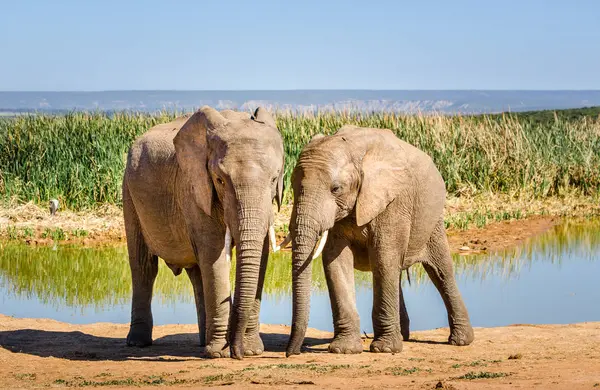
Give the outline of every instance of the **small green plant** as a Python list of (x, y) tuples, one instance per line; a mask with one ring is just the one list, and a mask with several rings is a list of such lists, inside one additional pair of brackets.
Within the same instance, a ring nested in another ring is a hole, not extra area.
[(26, 238), (33, 238), (35, 234), (34, 230), (30, 227), (25, 227), (23, 231), (23, 236)]
[(504, 377), (505, 377), (511, 374), (509, 374), (501, 372), (490, 372), (483, 371), (479, 372), (468, 372), (468, 373), (457, 378), (458, 379), (474, 380), (477, 379), (488, 379)]
[(330, 365), (326, 364), (327, 365), (311, 363), (307, 364), (287, 364), (283, 363), (272, 366), (272, 368), (285, 369), (305, 370), (309, 370), (314, 371), (318, 373), (323, 373), (332, 371), (340, 369), (347, 369), (351, 367), (349, 364)]
[(35, 380), (37, 376), (35, 373), (23, 373), (21, 374), (15, 374), (15, 378), (21, 380)]
[(66, 234), (64, 230), (60, 228), (55, 228), (55, 229), (51, 231), (50, 237), (55, 241), (62, 241), (66, 240)]
[(390, 371), (392, 375), (399, 376), (405, 376), (413, 374), (421, 370), (417, 367), (408, 368), (396, 367), (392, 367), (388, 370)]
[(468, 366), (473, 367), (478, 366), (482, 366), (484, 367), (488, 365), (484, 361), (478, 360), (476, 361), (474, 361), (468, 364)]
[(75, 237), (76, 238), (81, 238), (86, 237), (90, 234), (89, 233), (87, 230), (81, 229), (75, 229), (71, 231), (71, 236)]
[(228, 381), (232, 379), (234, 375), (230, 374), (218, 374), (214, 375), (210, 375), (203, 378), (203, 383), (208, 384), (215, 382), (222, 381)]
[(19, 238), (19, 236), (17, 228), (13, 226), (8, 226), (6, 229), (7, 235), (10, 240), (15, 240)]
[(53, 231), (49, 228), (48, 228), (44, 229), (44, 230), (41, 235), (42, 238), (47, 238), (51, 236), (52, 232)]

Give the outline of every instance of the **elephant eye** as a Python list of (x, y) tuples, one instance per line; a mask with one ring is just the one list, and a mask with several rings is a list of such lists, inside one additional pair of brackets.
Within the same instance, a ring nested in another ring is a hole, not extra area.
[(273, 177), (271, 181), (272, 184), (276, 184), (275, 183), (277, 179), (277, 177)]
[(336, 184), (334, 184), (331, 188), (331, 192), (334, 194), (339, 194), (341, 191), (341, 186)]
[(218, 178), (216, 179), (219, 184), (222, 185), (224, 184), (224, 181), (220, 178)]

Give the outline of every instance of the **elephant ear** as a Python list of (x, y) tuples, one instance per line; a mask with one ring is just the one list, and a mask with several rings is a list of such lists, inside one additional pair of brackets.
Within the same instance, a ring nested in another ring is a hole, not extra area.
[(276, 123), (274, 119), (264, 108), (260, 107), (258, 107), (255, 111), (253, 117), (255, 121), (263, 123), (271, 127), (276, 128), (277, 128)]
[[(276, 123), (274, 119), (268, 112), (268, 111), (261, 107), (257, 107), (251, 119), (264, 124), (270, 127), (277, 129)], [(278, 208), (278, 212), (281, 207), (283, 199), (284, 185), (284, 161), (282, 161), (282, 165), (280, 171), (277, 183), (276, 192), (276, 199)]]
[(383, 143), (380, 143), (368, 149), (362, 160), (362, 171), (361, 169), (362, 182), (356, 204), (356, 221), (358, 226), (362, 226), (370, 222), (385, 210), (387, 206), (403, 192), (409, 189), (412, 178), (409, 173), (402, 148)]
[(205, 214), (211, 215), (213, 195), (213, 184), (209, 174), (207, 166), (209, 151), (207, 140), (207, 134), (224, 125), (229, 121), (212, 108), (205, 106), (192, 115), (183, 125), (176, 136), (174, 138), (173, 142), (175, 149), (177, 162), (181, 170), (185, 182), (189, 185), (195, 200)]

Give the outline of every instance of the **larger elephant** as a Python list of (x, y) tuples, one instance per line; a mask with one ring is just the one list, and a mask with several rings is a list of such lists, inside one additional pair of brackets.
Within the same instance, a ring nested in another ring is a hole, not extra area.
[[(177, 276), (185, 268), (193, 286), (196, 302), (201, 343), (209, 357), (222, 357), (260, 354), (264, 349), (259, 333), (259, 314), (261, 294), (269, 251), (269, 236), (274, 242), (273, 219), (273, 198), (280, 206), (283, 190), (284, 155), (282, 138), (273, 119), (264, 109), (258, 108), (253, 115), (230, 111), (219, 112), (209, 107), (204, 107), (189, 117), (181, 117), (170, 123), (155, 126), (136, 140), (129, 151), (123, 183), (124, 216), (133, 286), (131, 323), (127, 341), (129, 345), (143, 347), (151, 344), (153, 322), (151, 308), (152, 290), (158, 267), (158, 257), (162, 258)], [(236, 285), (231, 315), (230, 256), (232, 245), (237, 247)]]
[(399, 312), (403, 303), (400, 286), (401, 271), (420, 261), (439, 292), (447, 308), (450, 331), (449, 343), (457, 345), (468, 345), (475, 339), (469, 317), (456, 283), (443, 220), (443, 214), (446, 190), (444, 181), (430, 157), (420, 150), (396, 137), (390, 130), (345, 126), (332, 136), (316, 135), (302, 151), (292, 176), (294, 203), (290, 226), (292, 244), (293, 308), (292, 329), (286, 355), (299, 354), (307, 327), (311, 282), (311, 261), (323, 250), (323, 262), (332, 308), (334, 324), (334, 338), (329, 347), (331, 353), (359, 353), (363, 350), (360, 334), (360, 322), (356, 306), (353, 268), (373, 272), (373, 304), (372, 315), (374, 338), (370, 346), (371, 352), (399, 352), (402, 348), (402, 337)]

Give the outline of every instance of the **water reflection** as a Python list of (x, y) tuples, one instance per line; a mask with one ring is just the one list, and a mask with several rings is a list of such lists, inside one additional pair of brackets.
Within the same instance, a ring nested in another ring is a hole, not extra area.
[[(589, 303), (591, 299), (600, 300), (600, 291), (594, 281), (600, 274), (600, 221), (584, 224), (564, 224), (520, 247), (490, 255), (454, 256), (455, 272), (475, 326), (489, 326), (517, 322), (550, 322), (559, 323), (600, 319), (600, 315)], [(48, 317), (70, 322), (85, 323), (101, 321), (128, 322), (131, 289), (126, 247), (102, 249), (68, 247), (48, 248), (34, 248), (18, 244), (6, 243), (0, 245), (0, 313), (22, 317)], [(161, 261), (153, 303), (156, 324), (177, 322), (192, 323), (196, 321), (191, 287), (185, 273), (176, 278)], [(411, 286), (404, 277), (403, 286), (413, 330), (447, 325), (445, 308), (421, 266), (415, 266), (410, 269)], [(289, 323), (291, 319), (291, 261), (289, 252), (272, 255), (266, 275), (261, 321), (265, 323)], [(310, 326), (326, 329), (332, 329), (330, 307), (321, 262), (317, 260), (313, 268), (313, 294)], [(357, 299), (363, 327), (367, 331), (371, 331), (370, 316), (372, 298), (370, 273), (356, 272)]]

